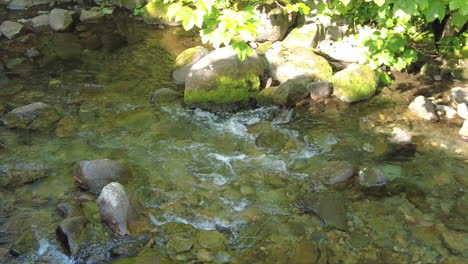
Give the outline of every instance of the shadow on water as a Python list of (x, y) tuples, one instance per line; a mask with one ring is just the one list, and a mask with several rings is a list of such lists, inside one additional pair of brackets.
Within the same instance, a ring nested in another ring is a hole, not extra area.
[[(80, 122), (75, 132), (66, 137), (57, 137), (56, 131), (42, 132), (0, 128), (0, 175), (7, 175), (16, 164), (39, 164), (43, 166), (32, 182), (15, 188), (4, 186), (0, 192), (0, 248), (14, 249), (21, 254), (18, 258), (10, 257), (9, 263), (83, 263), (87, 261), (125, 263), (195, 263), (203, 262), (238, 263), (461, 263), (466, 259), (467, 217), (467, 152), (457, 152), (450, 146), (446, 149), (431, 146), (430, 141), (421, 131), (429, 130), (452, 138), (439, 124), (421, 124), (415, 121), (412, 126), (420, 129), (414, 139), (415, 148), (397, 149), (388, 142), (390, 128), (401, 125), (398, 121), (387, 121), (378, 114), (401, 116), (399, 105), (382, 96), (352, 105), (333, 102), (328, 105), (306, 105), (289, 110), (272, 107), (246, 110), (232, 113), (214, 113), (182, 107), (180, 100), (163, 105), (150, 105), (148, 101), (155, 89), (166, 87), (180, 89), (171, 80), (171, 69), (175, 54), (188, 45), (193, 46), (190, 40), (172, 45), (175, 34), (173, 30), (158, 31), (138, 23), (126, 25), (128, 31), (143, 31), (145, 38), (112, 52), (85, 51), (81, 64), (71, 64), (61, 72), (46, 72), (26, 89), (1, 100), (8, 108), (40, 100), (53, 105), (65, 116), (72, 116)], [(132, 168), (132, 179), (124, 184), (126, 191), (145, 206), (152, 223), (150, 230), (135, 238), (116, 238), (101, 224), (95, 196), (79, 189), (72, 179), (78, 161), (107, 158), (124, 162)], [(67, 203), (72, 212), (87, 218), (86, 231), (80, 241), (81, 252), (73, 260), (63, 254), (54, 232), (61, 219), (57, 205)], [(386, 177), (386, 185), (369, 187), (360, 184), (357, 173), (348, 181), (333, 185), (324, 184), (321, 174), (330, 161), (346, 161), (357, 171), (365, 167), (379, 169)], [(302, 201), (302, 211), (292, 205), (298, 200)], [(51, 79), (60, 81), (58, 86), (49, 86)], [(162, 48), (178, 50), (173, 53)]]

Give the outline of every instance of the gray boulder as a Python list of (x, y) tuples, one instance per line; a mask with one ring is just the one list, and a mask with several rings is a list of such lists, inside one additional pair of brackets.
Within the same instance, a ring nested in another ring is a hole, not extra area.
[(185, 80), (189, 72), (191, 67), (203, 57), (208, 54), (208, 50), (201, 46), (191, 48), (187, 49), (180, 54), (176, 59), (174, 70), (172, 75), (175, 82), (181, 84), (185, 83)]
[(201, 107), (209, 109), (215, 109), (219, 107), (232, 107), (237, 108), (247, 104), (256, 96), (260, 89), (260, 78), (264, 73), (266, 69), (266, 64), (263, 58), (255, 52), (250, 56), (241, 61), (238, 57), (237, 51), (230, 47), (224, 47), (211, 52), (193, 65), (190, 69), (185, 81), (185, 86), (184, 101), (187, 105)]
[(6, 126), (10, 128), (22, 128), (38, 130), (43, 130), (51, 128), (52, 125), (60, 119), (59, 115), (55, 109), (49, 105), (41, 102), (37, 102), (24, 106), (16, 108), (10, 112), (0, 119), (4, 124)]
[(79, 168), (74, 178), (81, 187), (96, 193), (100, 193), (102, 188), (111, 182), (115, 182), (122, 178), (128, 177), (130, 173), (129, 169), (118, 162), (113, 160), (105, 159), (99, 159), (97, 160), (84, 160), (79, 162)]
[(20, 186), (24, 184), (29, 183), (46, 176), (45, 167), (39, 164), (34, 164), (28, 163), (18, 162), (15, 164), (4, 164), (0, 165), (0, 187), (8, 187), (8, 188)]
[(35, 17), (31, 19), (31, 23), (34, 28), (45, 26), (48, 26), (49, 24), (49, 15), (47, 14), (42, 14), (40, 15)]
[(308, 77), (312, 81), (328, 81), (332, 75), (332, 68), (326, 59), (314, 53), (312, 49), (309, 48), (296, 46), (292, 47), (287, 47), (281, 44), (281, 42), (275, 42), (265, 54), (270, 67), (270, 75), (275, 79), (282, 83), (290, 79), (294, 79), (300, 77)]
[(52, 29), (56, 31), (63, 31), (67, 29), (71, 24), (73, 20), (71, 13), (67, 10), (62, 9), (58, 9), (56, 8), (51, 11), (49, 15), (49, 24)]
[(116, 182), (112, 182), (107, 185), (103, 188), (101, 193), (97, 201), (102, 221), (116, 234), (121, 236), (130, 234), (127, 227), (127, 216), (129, 209), (130, 201), (122, 185)]
[(362, 168), (359, 172), (359, 184), (365, 187), (372, 187), (385, 185), (387, 183), (387, 179), (384, 173), (377, 168), (370, 168), (364, 167), (366, 168)]
[(20, 33), (23, 28), (23, 26), (21, 23), (10, 21), (5, 21), (1, 24), (0, 25), (0, 33), (4, 35), (6, 38), (11, 39), (12, 39)]
[(307, 24), (296, 28), (292, 30), (284, 40), (283, 45), (287, 47), (298, 46), (309, 48), (316, 48), (320, 41), (324, 40), (326, 35), (325, 26), (318, 24)]
[(410, 111), (412, 112), (419, 117), (427, 120), (434, 121), (440, 120), (435, 111), (435, 108), (432, 102), (425, 97), (421, 95), (419, 96), (418, 96), (413, 100), (409, 106)]
[(322, 169), (320, 173), (320, 179), (326, 184), (332, 185), (337, 183), (344, 182), (351, 178), (355, 173), (353, 166), (349, 163), (345, 161), (331, 161), (323, 168)]
[(464, 103), (468, 104), (468, 88), (456, 87), (452, 89), (451, 89), (448, 98), (449, 96), (449, 100), (453, 103), (455, 103), (459, 104)]

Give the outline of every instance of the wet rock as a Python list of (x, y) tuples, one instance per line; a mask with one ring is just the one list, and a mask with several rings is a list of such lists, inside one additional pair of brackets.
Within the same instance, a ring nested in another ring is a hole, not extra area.
[(105, 159), (99, 159), (97, 160), (84, 160), (79, 162), (79, 169), (74, 177), (80, 186), (95, 193), (99, 193), (103, 187), (112, 182), (118, 181), (119, 179), (127, 177), (130, 175), (130, 170), (118, 162), (113, 160)]
[(6, 164), (4, 165), (0, 165), (0, 187), (14, 187), (29, 183), (41, 178), (46, 177), (45, 167), (39, 164), (35, 164), (20, 162), (15, 163), (17, 164), (12, 165)]
[(345, 198), (343, 194), (337, 192), (327, 191), (321, 191), (317, 192), (308, 193), (307, 196), (300, 200), (295, 202), (295, 206), (304, 212), (311, 214), (320, 218), (322, 222), (325, 226), (329, 226), (341, 230), (347, 230), (346, 211), (346, 202)]
[(204, 249), (200, 249), (202, 250), (197, 251), (197, 259), (203, 263), (209, 263), (213, 261), (213, 257), (211, 253), (210, 255), (210, 252)]
[(67, 218), (63, 220), (56, 229), (56, 234), (57, 240), (61, 245), (66, 254), (72, 256), (76, 255), (79, 252), (80, 248), (81, 239), (87, 223), (87, 220), (83, 217), (70, 217), (72, 218)]
[(355, 102), (367, 99), (371, 97), (375, 93), (377, 86), (377, 79), (375, 74), (371, 68), (363, 65), (354, 64), (349, 66), (345, 69), (338, 72), (334, 74), (331, 80), (333, 88), (333, 94), (342, 101), (347, 102)]
[(0, 75), (0, 88), (1, 86), (0, 92), (0, 96), (8, 96), (16, 94), (20, 92), (24, 89), (23, 85), (20, 84), (11, 80), (6, 77)]
[(56, 31), (62, 31), (66, 30), (70, 26), (73, 21), (73, 19), (71, 13), (67, 10), (62, 9), (58, 9), (56, 8), (51, 11), (49, 15), (49, 24), (52, 29)]
[(61, 137), (67, 137), (75, 135), (78, 131), (80, 127), (80, 123), (79, 119), (75, 116), (70, 115), (64, 117), (58, 122), (57, 127), (55, 131), (56, 136)]
[(28, 48), (24, 54), (26, 57), (30, 58), (34, 58), (40, 56), (40, 54), (36, 49), (32, 48), (29, 49)]
[(294, 79), (300, 77), (306, 77), (310, 78), (310, 81), (328, 81), (332, 75), (332, 69), (327, 60), (320, 56), (315, 54), (310, 48), (293, 46), (295, 47), (286, 47), (280, 42), (275, 42), (265, 54), (270, 66), (270, 75), (275, 79), (282, 83), (290, 79)]
[(463, 103), (468, 104), (468, 88), (456, 87), (452, 89), (451, 89), (448, 97), (451, 102), (459, 104)]
[(4, 21), (4, 22), (0, 24), (0, 33), (4, 35), (5, 37), (9, 39), (13, 39), (14, 37), (18, 36), (23, 28), (23, 26), (21, 23), (9, 21)]
[(116, 234), (121, 236), (130, 234), (127, 227), (127, 215), (129, 208), (130, 202), (128, 197), (122, 185), (116, 182), (112, 182), (105, 186), (102, 190), (97, 202), (98, 203), (102, 221)]
[(409, 106), (410, 111), (417, 115), (419, 117), (428, 120), (433, 121), (440, 120), (435, 111), (435, 108), (432, 102), (423, 96), (422, 95), (416, 97)]
[(316, 48), (320, 41), (324, 40), (326, 35), (325, 28), (323, 25), (311, 23), (312, 24), (303, 25), (292, 30), (284, 40), (283, 45), (287, 47), (298, 46), (309, 48)]
[(468, 107), (466, 103), (461, 103), (459, 104), (458, 104), (457, 108), (457, 112), (458, 116), (459, 116), (464, 119), (467, 120), (468, 118)]
[(86, 11), (85, 9), (81, 10), (79, 20), (83, 22), (87, 21), (91, 21), (96, 20), (103, 17), (104, 15), (99, 7), (94, 7)]
[(42, 27), (44, 26), (48, 26), (49, 24), (49, 15), (47, 14), (42, 14), (40, 15), (35, 17), (31, 19), (31, 23), (34, 28)]
[(30, 7), (48, 4), (54, 1), (52, 0), (11, 0), (8, 5), (8, 9), (15, 10), (24, 10), (29, 8)]
[(330, 185), (346, 181), (352, 177), (355, 173), (353, 166), (349, 163), (345, 161), (331, 161), (323, 168), (322, 169), (320, 173), (320, 179), (326, 184), (330, 184)]
[(10, 73), (16, 74), (22, 77), (26, 77), (30, 76), (34, 69), (34, 65), (32, 60), (22, 57), (18, 57), (20, 58), (15, 58), (7, 60), (5, 65), (7, 69), (9, 69)]
[(196, 47), (190, 48), (182, 52), (176, 59), (174, 70), (172, 75), (174, 80), (178, 83), (183, 84), (192, 66), (203, 57), (208, 54), (208, 50), (200, 45)]
[(458, 133), (463, 137), (464, 137), (468, 138), (468, 120), (465, 120), (462, 127), (459, 131)]
[(225, 47), (213, 51), (201, 59), (192, 66), (185, 81), (185, 88), (184, 101), (187, 105), (201, 107), (209, 109), (224, 108), (238, 108), (250, 103), (260, 89), (260, 78), (264, 73), (266, 65), (263, 59), (256, 53), (242, 61), (238, 57), (237, 52), (231, 47)]
[(359, 172), (359, 182), (361, 186), (368, 187), (381, 186), (386, 184), (387, 183), (387, 179), (383, 172), (381, 171), (377, 168), (362, 168)]
[(153, 94), (150, 101), (152, 104), (158, 104), (170, 102), (183, 98), (183, 94), (180, 93), (169, 88), (162, 88), (157, 90), (153, 93)]
[(38, 130), (44, 130), (50, 128), (60, 117), (55, 109), (51, 107), (51, 106), (41, 102), (35, 103), (20, 107), (13, 110), (0, 119), (7, 127), (12, 128), (22, 128)]
[(331, 96), (331, 84), (328, 82), (312, 82), (307, 85), (307, 89), (310, 94), (311, 99), (317, 101), (325, 99)]
[(75, 216), (78, 216), (82, 213), (81, 212), (80, 208), (76, 206), (66, 202), (65, 202), (58, 204), (57, 207), (56, 207), (59, 212), (60, 216), (65, 219), (66, 218), (67, 218)]
[(282, 40), (290, 26), (294, 23), (293, 19), (284, 13), (282, 9), (278, 7), (274, 8), (267, 6), (259, 5), (254, 12), (259, 15), (260, 22), (257, 28), (257, 36), (255, 41), (260, 42), (270, 41), (274, 42), (275, 41)]
[(197, 242), (198, 245), (203, 248), (209, 251), (218, 251), (224, 249), (226, 246), (227, 240), (225, 236), (219, 232), (217, 231), (207, 231), (203, 230), (198, 232), (196, 236)]
[(275, 104), (283, 106), (292, 106), (308, 96), (307, 84), (309, 83), (310, 79), (306, 77), (301, 77), (297, 78), (288, 80), (277, 87), (270, 87), (263, 90), (258, 94), (256, 98), (258, 103), (262, 105), (271, 104)]
[(195, 242), (196, 241), (192, 238), (175, 237), (171, 237), (168, 242), (167, 246), (170, 250), (175, 252), (176, 253), (181, 253), (189, 251), (193, 246)]
[(411, 133), (407, 131), (397, 127), (394, 127), (392, 131), (390, 139), (389, 138), (390, 143), (394, 144), (403, 145), (412, 144), (412, 137)]
[(293, 248), (292, 252), (290, 254), (289, 259), (287, 263), (302, 264), (312, 264), (317, 263), (320, 257), (320, 250), (316, 243), (312, 240), (304, 238), (303, 238), (297, 242)]
[(466, 239), (466, 235), (463, 233), (459, 232), (455, 232), (448, 230), (439, 228), (443, 243), (449, 250), (451, 252), (456, 255), (465, 254), (466, 254), (468, 247), (468, 242)]

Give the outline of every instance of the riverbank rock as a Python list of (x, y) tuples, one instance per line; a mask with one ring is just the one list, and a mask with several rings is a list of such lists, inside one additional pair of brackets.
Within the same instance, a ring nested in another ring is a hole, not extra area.
[(73, 20), (71, 13), (67, 10), (62, 9), (58, 9), (56, 8), (51, 11), (49, 15), (49, 24), (52, 29), (56, 31), (63, 31), (67, 29), (71, 24)]
[(432, 121), (436, 121), (440, 119), (439, 118), (436, 113), (435, 110), (434, 104), (424, 96), (420, 95), (421, 96), (418, 96), (413, 100), (409, 106), (410, 111), (412, 112), (419, 117), (428, 120)]
[(187, 49), (180, 54), (176, 59), (174, 70), (172, 75), (174, 80), (178, 83), (183, 84), (192, 66), (203, 57), (208, 54), (208, 50), (201, 46), (191, 48)]
[(160, 88), (154, 92), (150, 100), (151, 103), (154, 104), (158, 105), (160, 104), (167, 103), (183, 98), (183, 94), (180, 93), (172, 89), (168, 88)]
[(42, 130), (49, 129), (54, 123), (60, 119), (59, 115), (55, 109), (49, 105), (41, 102), (31, 104), (16, 108), (10, 112), (0, 119), (8, 128), (21, 128), (37, 130)]
[(103, 188), (99, 197), (97, 200), (102, 221), (116, 234), (121, 236), (130, 234), (127, 227), (127, 216), (129, 209), (130, 202), (128, 197), (122, 185), (116, 182), (113, 182), (108, 184)]
[(118, 162), (113, 160), (105, 159), (100, 159), (96, 160), (84, 160), (79, 162), (79, 168), (74, 177), (78, 184), (83, 188), (91, 191), (97, 193), (101, 192), (102, 188), (111, 182), (115, 182), (122, 178), (128, 177), (130, 174), (130, 170)]
[(453, 103), (461, 104), (462, 103), (468, 104), (468, 88), (456, 87), (452, 89), (451, 89), (448, 98)]
[(41, 14), (31, 19), (31, 23), (34, 28), (42, 27), (45, 26), (49, 26), (49, 15), (47, 14)]
[(211, 52), (193, 65), (190, 70), (185, 81), (185, 88), (184, 101), (187, 105), (211, 109), (224, 108), (238, 108), (248, 104), (254, 99), (260, 89), (260, 78), (264, 73), (266, 68), (266, 64), (263, 58), (256, 53), (242, 61), (238, 57), (237, 51), (230, 47), (224, 47)]
[(462, 127), (459, 131), (458, 133), (462, 136), (468, 138), (468, 120), (465, 120)]
[(17, 164), (10, 164), (0, 165), (0, 187), (15, 187), (20, 186), (24, 184), (29, 183), (41, 178), (46, 177), (46, 174), (44, 166), (37, 164), (26, 163), (20, 162), (15, 163)]
[(64, 251), (67, 255), (74, 256), (79, 252), (80, 248), (81, 238), (86, 227), (87, 221), (84, 217), (79, 216), (67, 218), (61, 221), (61, 222), (56, 229), (56, 234), (57, 240), (61, 245)]
[(327, 60), (320, 56), (315, 54), (311, 48), (301, 47), (296, 46), (292, 47), (287, 47), (276, 41), (265, 54), (270, 66), (270, 75), (275, 79), (283, 83), (290, 79), (294, 79), (300, 77), (308, 77), (312, 83), (312, 81), (328, 81), (332, 76), (332, 69)]
[(323, 168), (322, 169), (320, 173), (320, 179), (326, 184), (331, 185), (346, 181), (352, 177), (354, 176), (355, 172), (354, 167), (349, 163), (345, 161), (331, 161)]
[(9, 39), (13, 39), (15, 37), (20, 34), (21, 30), (23, 29), (23, 25), (21, 23), (10, 21), (4, 21), (4, 22), (0, 24), (0, 33)]
[(277, 87), (270, 87), (263, 90), (257, 95), (257, 102), (261, 105), (275, 104), (287, 107), (288, 106), (292, 106), (308, 96), (307, 84), (309, 83), (309, 78), (305, 77), (299, 77), (301, 78), (292, 79), (288, 80)]
[(330, 82), (312, 82), (307, 85), (307, 89), (310, 94), (311, 99), (315, 101), (319, 101), (327, 98), (330, 97), (332, 91)]
[(312, 24), (307, 24), (293, 29), (283, 41), (283, 45), (287, 47), (298, 46), (309, 48), (316, 48), (320, 41), (324, 40), (326, 35), (326, 30), (323, 25), (311, 23)]
[(377, 168), (369, 168), (365, 167), (360, 170), (358, 174), (359, 174), (359, 184), (365, 187), (369, 187), (380, 186), (384, 185), (387, 183), (387, 179), (384, 173)]
[(351, 103), (367, 99), (371, 97), (375, 93), (377, 86), (377, 79), (372, 69), (366, 66), (354, 64), (349, 66), (345, 69), (334, 74), (331, 80), (333, 88), (333, 94), (342, 101)]
[(267, 6), (258, 6), (254, 12), (260, 17), (260, 22), (257, 28), (257, 36), (255, 41), (259, 42), (272, 41), (272, 42), (282, 40), (284, 37), (287, 31), (294, 21), (294, 20), (284, 13), (282, 9), (278, 7), (274, 8), (271, 8)]

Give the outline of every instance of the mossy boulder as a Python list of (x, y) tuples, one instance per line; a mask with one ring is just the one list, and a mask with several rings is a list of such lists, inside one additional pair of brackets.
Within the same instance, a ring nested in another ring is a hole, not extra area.
[(331, 78), (333, 73), (330, 65), (326, 59), (314, 53), (313, 49), (305, 47), (297, 46), (288, 47), (279, 42), (275, 42), (265, 54), (270, 67), (270, 75), (275, 79), (283, 83), (290, 79), (295, 79), (299, 77), (308, 77), (312, 81), (327, 81)]
[(168, 12), (168, 10), (169, 4), (166, 4), (162, 1), (152, 1), (145, 5), (144, 9), (145, 11), (143, 17), (145, 21), (151, 23), (167, 25), (172, 26), (177, 26), (181, 24), (173, 19), (169, 19)]
[(331, 80), (333, 88), (333, 94), (337, 97), (342, 101), (347, 102), (354, 102), (364, 100), (369, 98), (375, 93), (377, 86), (377, 79), (375, 74), (371, 68), (367, 66), (354, 64), (343, 70), (338, 72), (333, 76)]
[(295, 46), (300, 46), (310, 48), (316, 48), (320, 41), (324, 40), (326, 35), (326, 29), (323, 25), (315, 24), (307, 24), (293, 29), (283, 41), (283, 45), (288, 47)]
[(256, 53), (242, 61), (238, 57), (237, 53), (232, 47), (225, 47), (213, 51), (201, 59), (192, 66), (185, 81), (185, 85), (184, 102), (189, 106), (199, 107), (212, 110), (221, 109), (235, 109), (246, 105), (254, 99), (260, 89), (260, 78), (264, 73), (266, 68), (266, 64), (263, 58)]
[(203, 57), (208, 54), (208, 50), (201, 46), (197, 46), (192, 48), (187, 49), (180, 54), (176, 59), (174, 70), (172, 75), (175, 82), (183, 84), (192, 66)]
[(6, 114), (1, 120), (8, 128), (21, 128), (37, 130), (46, 130), (52, 127), (52, 125), (60, 119), (58, 112), (51, 106), (42, 102), (38, 102), (19, 107)]
[(277, 87), (270, 87), (261, 91), (257, 96), (257, 101), (260, 105), (264, 105), (273, 104), (284, 106), (293, 106), (301, 100), (307, 97), (309, 93), (307, 89), (307, 85), (311, 80), (307, 77), (299, 77), (301, 78), (292, 79), (288, 80)]

